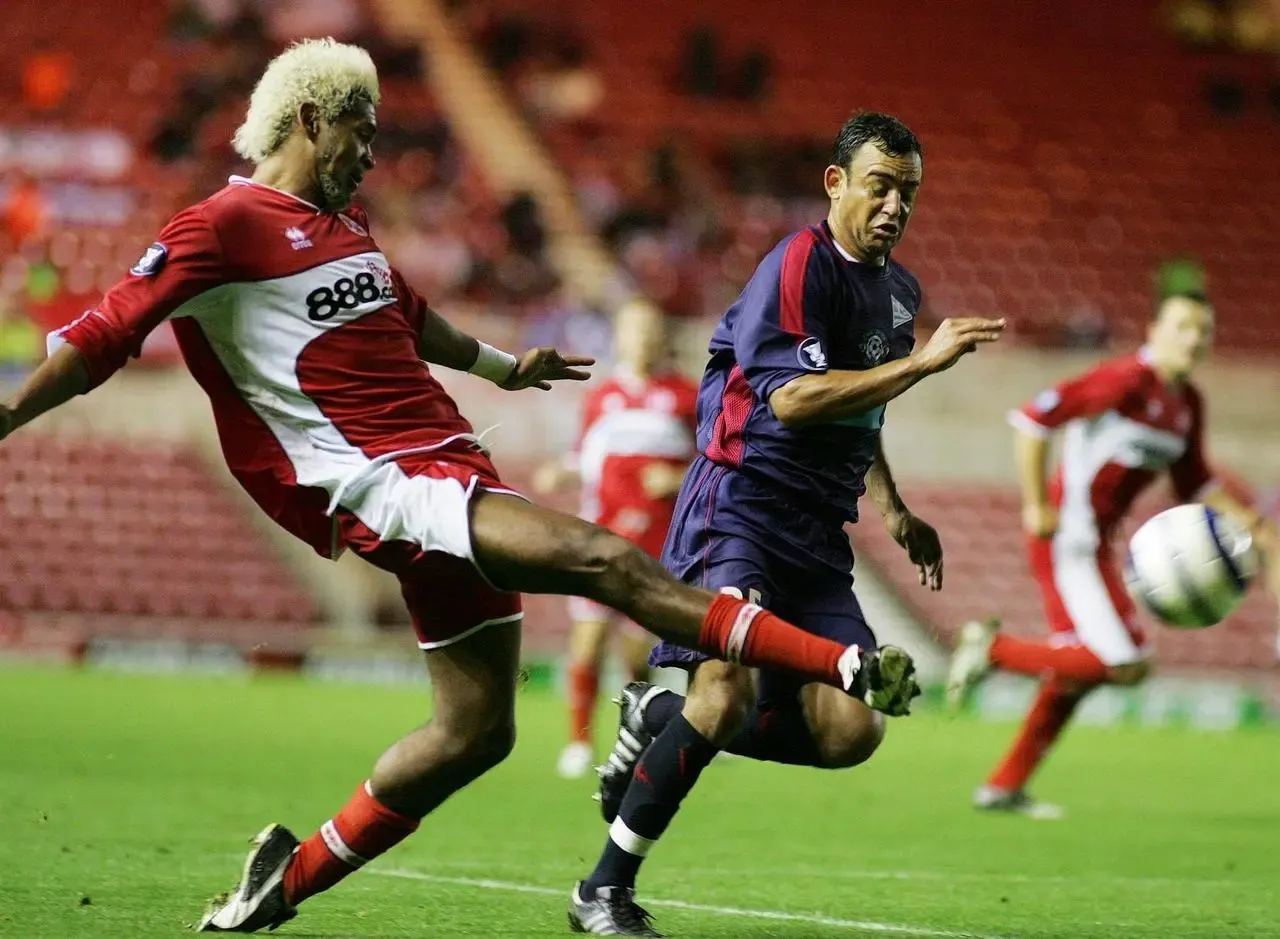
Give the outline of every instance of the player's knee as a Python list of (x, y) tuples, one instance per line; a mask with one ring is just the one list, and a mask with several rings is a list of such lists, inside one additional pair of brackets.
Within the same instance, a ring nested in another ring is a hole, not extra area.
[(1139, 684), (1149, 676), (1151, 669), (1149, 661), (1144, 660), (1112, 666), (1108, 668), (1108, 679), (1110, 683), (1123, 686), (1133, 686)]
[(699, 667), (687, 697), (684, 712), (687, 720), (701, 733), (719, 747), (725, 747), (744, 726), (752, 705), (754, 693), (749, 670), (722, 662), (707, 662)]
[(867, 714), (838, 728), (829, 728), (818, 735), (818, 748), (823, 767), (828, 768), (850, 768), (861, 764), (870, 759), (884, 739), (885, 723), (882, 715), (868, 710)]
[(513, 750), (516, 737), (514, 720), (496, 718), (488, 721), (479, 721), (472, 725), (450, 728), (447, 751), (453, 762), (465, 765), (481, 773), (501, 763)]

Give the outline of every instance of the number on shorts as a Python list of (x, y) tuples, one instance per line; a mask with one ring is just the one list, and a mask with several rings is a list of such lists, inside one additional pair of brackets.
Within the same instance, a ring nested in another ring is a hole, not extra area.
[(755, 588), (749, 588), (745, 598), (741, 589), (735, 586), (727, 586), (720, 588), (719, 593), (731, 596), (740, 600), (746, 599), (750, 604), (760, 605), (762, 597), (760, 591)]

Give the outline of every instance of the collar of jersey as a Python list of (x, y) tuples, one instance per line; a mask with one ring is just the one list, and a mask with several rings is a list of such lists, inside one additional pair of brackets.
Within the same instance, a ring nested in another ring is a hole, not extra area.
[(886, 255), (882, 263), (877, 265), (861, 261), (855, 258), (843, 247), (830, 229), (829, 224), (825, 220), (820, 224), (834, 248), (845, 261), (858, 266), (859, 269), (874, 273), (888, 270), (888, 255)]
[(245, 185), (258, 188), (279, 194), (295, 201), (313, 210), (319, 215), (322, 210), (313, 204), (295, 195), (276, 188), (259, 183), (249, 178), (238, 175), (231, 175), (228, 180), (229, 185)]

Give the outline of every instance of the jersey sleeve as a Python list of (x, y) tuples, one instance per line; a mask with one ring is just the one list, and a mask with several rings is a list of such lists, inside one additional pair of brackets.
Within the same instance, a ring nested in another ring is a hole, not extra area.
[(1074, 419), (1095, 417), (1120, 406), (1125, 399), (1138, 386), (1140, 371), (1115, 362), (1109, 362), (1039, 393), (1029, 402), (1008, 414), (1009, 422), (1019, 430), (1039, 436), (1046, 436), (1053, 430)]
[(198, 205), (177, 215), (161, 230), (157, 240), (121, 280), (109, 289), (97, 305), (47, 338), (49, 355), (66, 343), (76, 348), (85, 359), (92, 389), (123, 367), (129, 358), (139, 356), (147, 336), (191, 299), (226, 282), (222, 253), (216, 233)]
[(1205, 457), (1204, 434), (1203, 401), (1198, 393), (1191, 389), (1188, 395), (1188, 403), (1190, 407), (1191, 421), (1187, 434), (1187, 445), (1183, 455), (1169, 468), (1175, 494), (1180, 502), (1195, 501), (1217, 485), (1216, 481)]
[(418, 292), (411, 287), (398, 269), (391, 267), (391, 275), (395, 293), (401, 305), (405, 317), (415, 335), (421, 335), (425, 323), (429, 304)]
[(733, 326), (733, 342), (735, 358), (754, 394), (766, 403), (774, 391), (801, 375), (827, 372), (827, 322), (832, 290), (831, 275), (816, 249), (816, 236), (807, 231), (794, 236), (781, 251), (780, 263), (764, 261), (744, 291), (738, 317)]

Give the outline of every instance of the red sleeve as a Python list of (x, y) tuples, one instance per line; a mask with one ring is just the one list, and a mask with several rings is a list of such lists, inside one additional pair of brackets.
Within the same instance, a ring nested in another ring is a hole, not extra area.
[(1009, 422), (1020, 430), (1043, 436), (1073, 419), (1095, 417), (1120, 406), (1128, 395), (1138, 386), (1142, 373), (1130, 360), (1107, 362), (1083, 374), (1039, 393), (1029, 402), (1009, 414)]
[(415, 335), (421, 335), (424, 326), (429, 305), (426, 300), (411, 287), (400, 272), (392, 266), (391, 272), (395, 293), (401, 305), (404, 315)]
[(1169, 468), (1175, 493), (1180, 502), (1193, 502), (1216, 482), (1206, 460), (1203, 436), (1203, 400), (1194, 388), (1188, 388), (1188, 402), (1191, 412), (1191, 423), (1187, 435), (1187, 447), (1182, 456)]
[(219, 241), (199, 205), (179, 213), (164, 227), (157, 240), (121, 280), (109, 290), (98, 304), (69, 325), (48, 336), (49, 354), (65, 343), (74, 346), (86, 359), (92, 389), (123, 367), (130, 356), (139, 356), (145, 337), (187, 302), (226, 281)]

